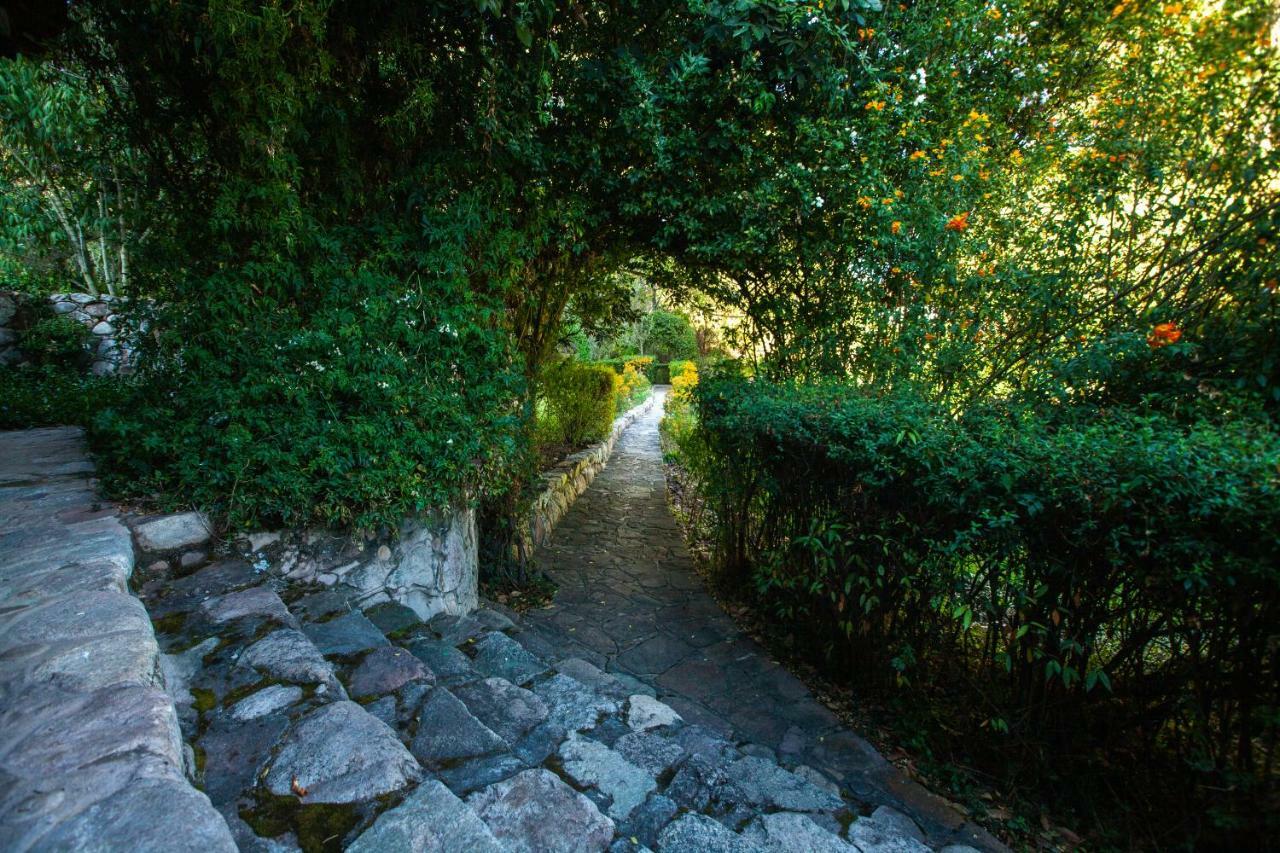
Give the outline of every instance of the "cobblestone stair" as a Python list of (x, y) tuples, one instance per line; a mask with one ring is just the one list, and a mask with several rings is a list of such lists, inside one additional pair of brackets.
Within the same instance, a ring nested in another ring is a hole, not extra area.
[(197, 782), (226, 819), (241, 850), (482, 851), (902, 851), (929, 851), (923, 832), (905, 815), (883, 806), (871, 812), (822, 773), (807, 766), (783, 766), (771, 750), (735, 740), (683, 720), (645, 684), (624, 674), (604, 672), (580, 657), (548, 661), (529, 651), (516, 624), (495, 609), (423, 622), (409, 609), (391, 603), (360, 613), (333, 591), (289, 589), (284, 600), (268, 578), (243, 561), (222, 561), (182, 577), (151, 581), (142, 591), (161, 643), (166, 682), (178, 708), (184, 738), (193, 748)]

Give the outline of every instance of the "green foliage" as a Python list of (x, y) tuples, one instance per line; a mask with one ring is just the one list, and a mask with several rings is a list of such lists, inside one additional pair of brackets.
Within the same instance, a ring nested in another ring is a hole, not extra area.
[(90, 358), (86, 347), (92, 337), (91, 333), (80, 323), (68, 318), (58, 317), (43, 317), (21, 332), (18, 341), (20, 348), (30, 361), (37, 365), (67, 369), (84, 368)]
[[(846, 26), (864, 23), (861, 5), (842, 3), (820, 14), (794, 4), (649, 3), (585, 12), (578, 4), (392, 3), (372, 14), (357, 4), (304, 1), (285, 10), (252, 2), (125, 5), (91, 0), (77, 7), (74, 53), (113, 106), (110, 116), (145, 159), (147, 185), (162, 195), (166, 236), (144, 260), (162, 306), (146, 394), (106, 421), (98, 441), (117, 487), (165, 493), (228, 514), (236, 524), (314, 521), (389, 524), (395, 513), (480, 490), (512, 518), (522, 518), (518, 481), (533, 475), (531, 388), (560, 340), (567, 309), (585, 329), (627, 315), (630, 284), (623, 272), (639, 258), (686, 259), (708, 274), (723, 262), (741, 266), (741, 247), (720, 245), (741, 223), (726, 213), (725, 200), (767, 193), (782, 167), (803, 184), (798, 163), (827, 142), (775, 131), (825, 109), (854, 64)], [(776, 206), (745, 214), (757, 221), (787, 222)], [(713, 175), (689, 166), (693, 155), (727, 167)], [(444, 323), (459, 331), (457, 346), (434, 331)]]
[(540, 390), (546, 405), (546, 435), (558, 442), (576, 448), (605, 437), (611, 428), (616, 412), (616, 395), (622, 384), (621, 378), (607, 365), (587, 364), (565, 359), (548, 366), (541, 379)]
[[(519, 391), (505, 339), (495, 327), (495, 308), (468, 294), (464, 275), (442, 276), (433, 271), (448, 267), (452, 245), (443, 241), (416, 259), (359, 234), (335, 235), (300, 261), (229, 268), (202, 283), (204, 312), (184, 302), (163, 311), (155, 321), (160, 343), (145, 359), (146, 370), (137, 399), (100, 419), (93, 439), (107, 463), (111, 487), (126, 494), (159, 493), (217, 511), (235, 525), (248, 527), (317, 524), (396, 529), (404, 516), (457, 501), (482, 486), (499, 482), (518, 427), (508, 404)], [(355, 260), (336, 247), (365, 245), (369, 254)]]
[(17, 368), (0, 367), (0, 429), (27, 429), (37, 427), (67, 425), (89, 427), (99, 412), (121, 404), (128, 399), (131, 389), (130, 380), (112, 376), (87, 376), (80, 370), (48, 364), (40, 367), (28, 366)]
[(690, 359), (698, 355), (696, 336), (688, 318), (681, 314), (660, 309), (652, 312), (644, 318), (644, 329), (645, 353), (654, 355), (658, 362), (669, 362), (675, 359)]
[(1280, 609), (1280, 440), (1265, 421), (1179, 423), (1166, 415), (1111, 409), (1078, 412), (1001, 405), (973, 408), (957, 418), (916, 393), (873, 393), (840, 383), (800, 387), (724, 378), (703, 382), (696, 393), (699, 439), (708, 450), (689, 459), (717, 521), (717, 560), (727, 583), (744, 584), (798, 630), (806, 629), (849, 676), (869, 684), (979, 684), (983, 712), (1006, 721), (1014, 737), (1056, 743), (1058, 753), (1087, 755), (1091, 748), (1140, 739), (1150, 755), (1170, 752), (1224, 778), (1265, 783), (1276, 733), (1277, 662), (1273, 636)]
[[(107, 115), (106, 91), (89, 80), (84, 70), (53, 61), (39, 62), (20, 56), (0, 62), (0, 274), (25, 291), (45, 293), (67, 289), (66, 282), (74, 281), (80, 291), (120, 293), (129, 287), (131, 254), (142, 240), (141, 233), (155, 230), (157, 213), (141, 213), (131, 151), (122, 145)], [(32, 275), (22, 267), (54, 266), (60, 275)]]

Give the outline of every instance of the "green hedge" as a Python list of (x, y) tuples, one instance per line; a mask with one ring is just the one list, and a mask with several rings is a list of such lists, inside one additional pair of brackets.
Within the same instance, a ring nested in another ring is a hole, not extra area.
[(583, 363), (568, 358), (548, 366), (544, 371), (541, 381), (541, 396), (545, 404), (542, 424), (538, 425), (540, 434), (548, 441), (578, 447), (600, 439), (609, 433), (616, 411), (616, 395), (622, 380), (608, 365)]
[(735, 379), (705, 381), (696, 393), (699, 422), (687, 460), (695, 470), (716, 523), (717, 560), (725, 581), (742, 583), (829, 652), (850, 678), (863, 681), (971, 684), (992, 728), (1085, 748), (1116, 736), (1130, 746), (1167, 747), (1188, 761), (1236, 774), (1264, 774), (1280, 711), (1280, 438), (1262, 425), (1181, 425), (1162, 417), (1112, 410), (1076, 422), (1029, 411), (987, 408), (956, 417), (911, 394), (873, 395), (848, 386), (793, 388)]

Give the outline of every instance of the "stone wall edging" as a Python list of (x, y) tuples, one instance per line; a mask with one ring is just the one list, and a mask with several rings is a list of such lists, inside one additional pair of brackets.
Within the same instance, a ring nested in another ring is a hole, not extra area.
[(0, 616), (0, 733), (0, 849), (11, 851), (97, 849), (207, 851), (213, 853), (237, 850), (225, 820), (190, 782), (195, 760), (181, 736), (176, 708), (164, 684), (159, 646), (147, 610), (127, 586), (136, 562), (130, 534), (113, 505), (100, 506), (81, 430), (65, 427), (0, 433), (0, 599), (5, 605)]
[(406, 605), (424, 620), (440, 614), (462, 615), (478, 607), (478, 539), (475, 508), (464, 504), (405, 518), (398, 531), (362, 534), (318, 528), (258, 532), (239, 538), (237, 550), (260, 571), (277, 577), (287, 584), (312, 584), (334, 589), (362, 608), (390, 601)]
[[(90, 359), (89, 373), (96, 376), (127, 373), (133, 368), (133, 352), (120, 333), (121, 316), (117, 311), (124, 310), (127, 300), (107, 294), (94, 295), (76, 292), (65, 292), (51, 295), (45, 301), (45, 309), (55, 316), (79, 323), (90, 333), (85, 347)], [(22, 306), (30, 302), (30, 298), (16, 291), (0, 291), (0, 365), (13, 366), (24, 362), (24, 355), (18, 345), (19, 331), (12, 325)]]
[(522, 547), (526, 557), (531, 556), (534, 550), (549, 539), (555, 527), (607, 463), (620, 436), (637, 420), (654, 406), (658, 396), (651, 391), (646, 399), (616, 418), (607, 437), (596, 443), (568, 455), (553, 467), (539, 474), (542, 490), (533, 502)]

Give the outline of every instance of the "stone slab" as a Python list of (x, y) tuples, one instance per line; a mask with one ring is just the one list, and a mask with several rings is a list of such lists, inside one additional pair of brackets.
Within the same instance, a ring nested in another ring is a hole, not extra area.
[(469, 797), (466, 802), (477, 812), (500, 842), (512, 853), (536, 853), (553, 850), (563, 853), (596, 853), (607, 849), (615, 833), (614, 822), (601, 814), (594, 803), (549, 771), (541, 768), (524, 771), (509, 779), (491, 785)]
[(286, 735), (264, 778), (265, 787), (272, 793), (281, 796), (294, 794), (299, 786), (307, 792), (301, 799), (307, 803), (341, 803), (362, 802), (403, 789), (422, 777), (418, 763), (399, 741), (394, 731), (351, 701), (336, 701), (300, 719)]
[(474, 811), (437, 780), (425, 781), (398, 806), (381, 814), (373, 825), (356, 839), (347, 849), (352, 853), (390, 853), (395, 850), (404, 853), (454, 853), (459, 850), (474, 853), (503, 853), (504, 848)]

